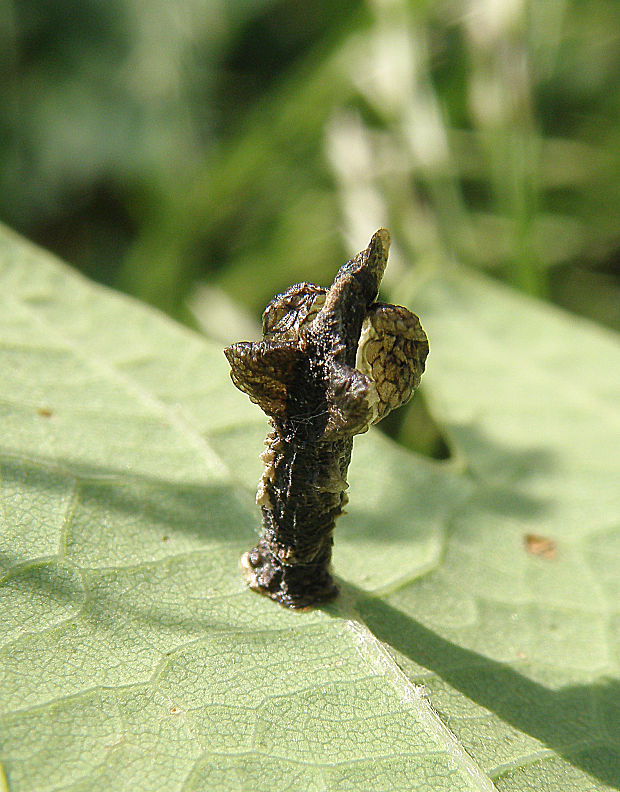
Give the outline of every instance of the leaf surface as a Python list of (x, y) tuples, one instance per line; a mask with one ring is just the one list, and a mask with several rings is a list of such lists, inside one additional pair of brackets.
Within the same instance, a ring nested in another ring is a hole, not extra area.
[(292, 614), (245, 589), (236, 564), (257, 533), (258, 515), (253, 499), (265, 426), (261, 412), (232, 387), (222, 350), (137, 303), (89, 284), (50, 257), (6, 232), (0, 240), (0, 353), (3, 374), (0, 473), (0, 756), (6, 789), (21, 790), (378, 790), (586, 790), (619, 788), (619, 577), (617, 399), (620, 352), (616, 337), (460, 272), (403, 289), (397, 297), (419, 313), (432, 344), (426, 380), (427, 398), (454, 451), (451, 461), (438, 463), (412, 455), (374, 431), (357, 439), (350, 475), (351, 501), (336, 533), (335, 567), (343, 595), (328, 608)]

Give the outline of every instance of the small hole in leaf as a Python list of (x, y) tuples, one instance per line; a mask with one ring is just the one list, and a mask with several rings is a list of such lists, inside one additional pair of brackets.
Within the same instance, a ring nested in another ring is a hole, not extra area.
[(440, 429), (429, 412), (422, 391), (417, 391), (412, 399), (406, 406), (392, 412), (377, 425), (380, 430), (406, 448), (422, 455), (435, 459), (445, 460), (451, 457), (450, 448)]

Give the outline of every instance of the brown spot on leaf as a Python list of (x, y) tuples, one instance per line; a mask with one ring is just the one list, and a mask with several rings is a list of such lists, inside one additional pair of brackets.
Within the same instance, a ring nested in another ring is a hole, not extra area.
[(527, 534), (524, 538), (525, 547), (527, 551), (533, 555), (540, 557), (546, 560), (550, 560), (555, 559), (557, 552), (557, 547), (555, 541), (547, 537), (534, 534)]

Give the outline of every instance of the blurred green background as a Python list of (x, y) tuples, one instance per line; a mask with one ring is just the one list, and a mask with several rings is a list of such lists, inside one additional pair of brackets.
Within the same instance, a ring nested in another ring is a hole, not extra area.
[(327, 284), (342, 261), (362, 247), (378, 226), (387, 225), (395, 238), (385, 287), (398, 302), (393, 286), (404, 275), (416, 277), (456, 261), (510, 283), (514, 287), (620, 330), (620, 2), (616, 0), (341, 0), (53, 0), (1, 0), (0, 218), (22, 234), (54, 251), (93, 278), (127, 292), (224, 341), (255, 333), (262, 309), (274, 293), (301, 279)]

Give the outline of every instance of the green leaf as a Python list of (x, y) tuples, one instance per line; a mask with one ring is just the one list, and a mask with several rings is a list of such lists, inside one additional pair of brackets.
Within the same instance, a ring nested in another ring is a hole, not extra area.
[(453, 449), (453, 458), (443, 464), (415, 456), (375, 432), (358, 438), (350, 474), (351, 502), (336, 531), (335, 567), (343, 595), (327, 608), (293, 614), (245, 589), (236, 564), (255, 536), (259, 519), (253, 499), (265, 426), (259, 410), (232, 387), (222, 350), (137, 303), (88, 283), (45, 254), (7, 233), (0, 238), (0, 353), (3, 374), (0, 470), (0, 760), (8, 790), (343, 790), (604, 790), (620, 786), (619, 558), (616, 432), (620, 348), (613, 335), (456, 271), (398, 295), (420, 314), (432, 345), (425, 385), (428, 402)]

